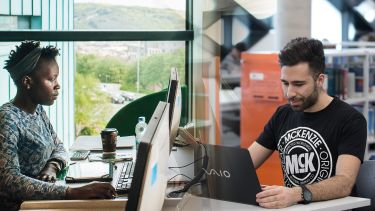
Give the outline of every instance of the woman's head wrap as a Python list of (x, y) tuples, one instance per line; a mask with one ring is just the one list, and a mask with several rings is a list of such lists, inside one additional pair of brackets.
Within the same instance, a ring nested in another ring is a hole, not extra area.
[(40, 58), (42, 49), (40, 47), (36, 47), (31, 51), (22, 59), (16, 64), (15, 65), (8, 68), (8, 71), (11, 77), (14, 81), (18, 81), (20, 79), (24, 76), (31, 73), (34, 69)]

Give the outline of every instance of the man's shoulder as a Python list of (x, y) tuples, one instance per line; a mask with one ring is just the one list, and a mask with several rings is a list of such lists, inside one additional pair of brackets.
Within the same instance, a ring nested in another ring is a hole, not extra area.
[(333, 110), (337, 113), (339, 113), (340, 116), (344, 116), (349, 117), (349, 116), (358, 117), (364, 118), (363, 114), (353, 106), (344, 101), (337, 98), (335, 98), (336, 101), (335, 106)]
[(293, 117), (295, 113), (292, 109), (289, 104), (286, 104), (278, 106), (272, 117), (272, 119), (276, 120), (277, 121), (285, 121), (287, 117), (288, 118)]
[(280, 105), (275, 112), (276, 113), (288, 113), (294, 110), (291, 109), (291, 108), (289, 104), (282, 104), (284, 105)]
[(366, 120), (362, 112), (358, 110), (353, 106), (340, 99), (336, 98), (336, 100), (335, 104), (329, 111), (329, 115), (327, 115), (327, 118), (331, 118), (333, 119), (340, 124), (345, 125), (354, 125), (360, 127), (366, 127)]

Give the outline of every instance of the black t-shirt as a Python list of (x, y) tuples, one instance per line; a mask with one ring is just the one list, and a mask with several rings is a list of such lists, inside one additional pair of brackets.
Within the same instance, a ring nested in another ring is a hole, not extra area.
[(269, 149), (279, 151), (284, 178), (284, 182), (285, 186), (290, 187), (297, 186), (301, 184), (311, 184), (331, 177), (335, 175), (335, 169), (338, 156), (344, 154), (352, 155), (358, 157), (362, 162), (366, 146), (367, 132), (367, 126), (366, 121), (362, 114), (346, 103), (335, 97), (330, 104), (321, 111), (309, 113), (293, 111), (288, 104), (279, 107), (264, 128), (256, 142)]

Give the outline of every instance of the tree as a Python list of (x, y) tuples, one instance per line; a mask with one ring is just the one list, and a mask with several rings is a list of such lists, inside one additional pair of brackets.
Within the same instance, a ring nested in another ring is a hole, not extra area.
[(84, 127), (87, 134), (87, 131), (93, 131), (97, 134), (105, 127), (107, 120), (106, 122), (105, 114), (110, 110), (109, 104), (110, 100), (99, 88), (100, 85), (99, 80), (90, 74), (84, 75), (76, 72), (75, 79), (75, 116), (76, 136), (81, 135), (81, 132)]
[[(184, 49), (179, 49), (173, 52), (162, 54), (157, 54), (147, 57), (143, 58), (140, 62), (140, 72), (141, 92), (147, 93), (151, 93), (167, 87), (169, 79), (170, 73), (171, 68), (177, 68), (181, 79), (185, 78), (184, 77), (185, 71)], [(180, 81), (183, 83), (185, 81)]]
[[(90, 133), (97, 134), (103, 129), (111, 117), (107, 115), (113, 114), (108, 93), (105, 93), (100, 89), (101, 83), (117, 83), (121, 84), (121, 90), (136, 91), (136, 63), (129, 64), (118, 58), (104, 57), (99, 57), (95, 55), (87, 55), (77, 54), (77, 60), (75, 82), (75, 111), (76, 135), (86, 134)], [(168, 85), (170, 69), (175, 66), (179, 71), (181, 83), (184, 83), (183, 79), (185, 70), (184, 49), (179, 49), (174, 52), (154, 55), (141, 59), (140, 64), (140, 82), (141, 92), (146, 94), (155, 92), (167, 87)]]

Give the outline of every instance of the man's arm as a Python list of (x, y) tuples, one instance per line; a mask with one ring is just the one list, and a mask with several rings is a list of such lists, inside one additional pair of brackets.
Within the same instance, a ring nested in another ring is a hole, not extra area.
[[(361, 162), (357, 157), (350, 155), (345, 154), (339, 156), (336, 165), (336, 175), (328, 179), (306, 186), (313, 194), (313, 201), (319, 201), (345, 197), (349, 195), (355, 183), (357, 177)], [(262, 207), (271, 208), (281, 208), (290, 206), (298, 202), (302, 201), (301, 194), (302, 191), (300, 187), (289, 188), (281, 186), (268, 186), (263, 188), (262, 187), (263, 191), (257, 194), (257, 201)]]
[(305, 186), (312, 192), (313, 196), (313, 201), (317, 201), (326, 200), (344, 197), (348, 196), (351, 192), (354, 185), (360, 168), (361, 162), (357, 157), (350, 155), (339, 155), (336, 166), (336, 174), (335, 176), (314, 184), (309, 185)]
[(262, 165), (267, 158), (271, 155), (273, 151), (263, 146), (256, 142), (253, 142), (253, 143), (248, 149), (250, 153), (255, 169), (256, 169)]

